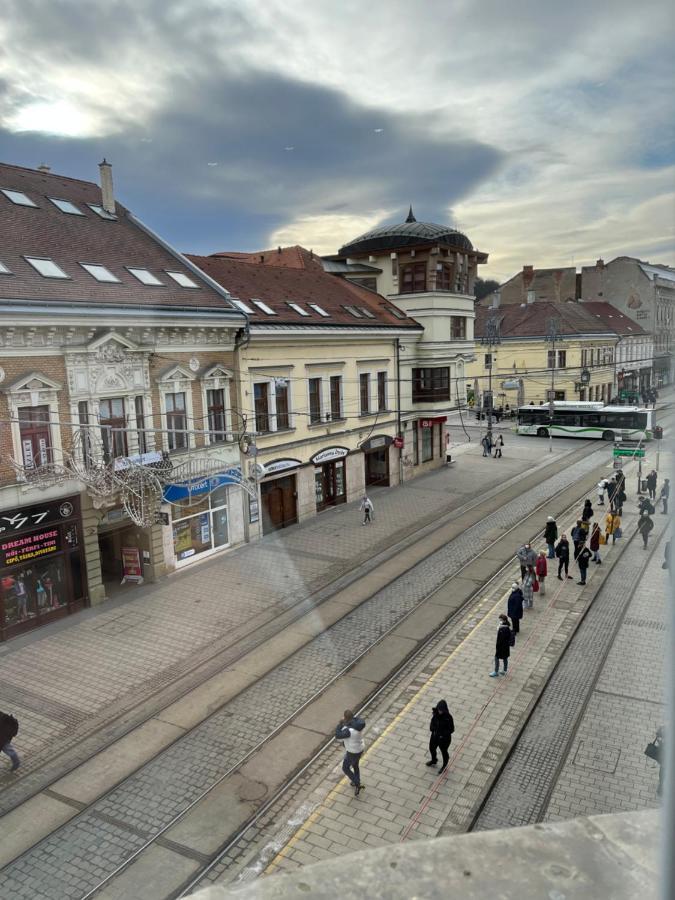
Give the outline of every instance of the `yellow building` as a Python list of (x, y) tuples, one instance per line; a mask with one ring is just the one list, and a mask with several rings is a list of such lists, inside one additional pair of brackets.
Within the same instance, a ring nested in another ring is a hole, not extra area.
[[(490, 309), (477, 308), (475, 324), (476, 360), (467, 367), (468, 388), (473, 391), (476, 404), (481, 402), (490, 385), (490, 373), (495, 408), (547, 402), (552, 388), (557, 400), (595, 400), (607, 402), (616, 395), (615, 349), (620, 337), (604, 317), (597, 316), (579, 303), (557, 303), (538, 302), (530, 304), (502, 306)], [(556, 334), (555, 344), (551, 341), (552, 327)], [(494, 338), (491, 347), (488, 340), (491, 333)]]

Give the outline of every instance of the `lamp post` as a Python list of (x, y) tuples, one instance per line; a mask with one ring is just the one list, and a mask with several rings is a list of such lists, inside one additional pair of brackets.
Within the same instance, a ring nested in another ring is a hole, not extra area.
[(559, 332), (560, 320), (554, 316), (548, 319), (548, 328), (547, 335), (545, 339), (547, 343), (551, 344), (551, 387), (549, 393), (549, 414), (550, 420), (548, 432), (549, 432), (549, 451), (551, 454), (553, 450), (552, 439), (552, 429), (555, 410), (554, 404), (555, 396), (555, 378), (556, 356), (556, 344), (564, 341)]
[(492, 367), (493, 361), (492, 348), (501, 342), (499, 333), (500, 327), (500, 319), (494, 314), (485, 322), (485, 331), (480, 343), (488, 347), (486, 356), (485, 365), (488, 370), (488, 376), (489, 382), (487, 396), (487, 404), (484, 403), (487, 409), (487, 436), (491, 446), (492, 444), (492, 419), (493, 405), (492, 382)]

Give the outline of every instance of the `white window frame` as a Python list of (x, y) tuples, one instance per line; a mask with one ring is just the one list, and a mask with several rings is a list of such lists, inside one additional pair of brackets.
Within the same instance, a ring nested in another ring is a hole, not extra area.
[[(359, 370), (358, 375), (357, 395), (358, 401), (358, 415), (363, 417), (378, 414), (372, 410), (372, 371), (368, 370), (367, 371)], [(368, 411), (364, 412), (362, 408), (361, 399), (361, 379), (363, 375), (368, 375)]]
[[(234, 439), (232, 432), (231, 388), (232, 372), (217, 364), (205, 372), (200, 381), (202, 405), (204, 413), (204, 446), (222, 446), (223, 443), (230, 444)], [(208, 390), (220, 390), (224, 392), (224, 413), (226, 437), (225, 442), (212, 442), (208, 417)]]
[[(181, 367), (177, 366), (157, 381), (160, 402), (161, 432), (161, 439), (162, 449), (176, 455), (195, 448), (194, 418), (192, 388), (195, 376)], [(187, 447), (169, 451), (169, 432), (167, 419), (166, 394), (185, 393), (186, 397), (186, 405)]]
[[(376, 387), (377, 401), (376, 405), (377, 407), (376, 412), (379, 413), (389, 411), (389, 374), (387, 369), (381, 369), (376, 372)], [(379, 379), (380, 375), (384, 375), (384, 407), (380, 410), (379, 403)]]
[[(63, 455), (58, 398), (63, 386), (35, 371), (9, 386), (6, 390), (7, 401), (11, 424), (12, 445), (16, 462), (23, 466), (23, 448), (21, 444), (20, 428), (18, 420), (20, 410), (43, 406), (47, 406), (49, 410), (49, 426), (53, 463), (63, 464)], [(42, 382), (41, 388), (33, 383), (37, 381)], [(24, 481), (24, 477), (18, 476), (17, 480)]]
[[(306, 390), (307, 404), (307, 427), (315, 427), (325, 423), (326, 409), (326, 399), (325, 394), (327, 377), (322, 373), (309, 372), (307, 376)], [(313, 422), (311, 418), (310, 391), (310, 386), (309, 381), (316, 378), (320, 381), (319, 394), (319, 420)]]

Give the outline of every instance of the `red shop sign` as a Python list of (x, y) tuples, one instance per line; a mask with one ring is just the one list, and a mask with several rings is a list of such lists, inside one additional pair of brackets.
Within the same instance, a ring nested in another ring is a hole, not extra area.
[(400, 449), (404, 447), (404, 441), (403, 437), (398, 436), (393, 439), (393, 444), (396, 448)]
[(41, 531), (0, 541), (0, 567), (6, 567), (21, 563), (32, 561), (59, 551), (60, 547), (60, 537), (59, 530), (55, 528)]

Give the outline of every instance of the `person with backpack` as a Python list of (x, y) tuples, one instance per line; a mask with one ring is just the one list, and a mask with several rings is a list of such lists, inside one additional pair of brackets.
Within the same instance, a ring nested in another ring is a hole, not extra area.
[[(506, 676), (508, 669), (508, 664), (510, 653), (510, 648), (515, 645), (515, 635), (511, 628), (508, 617), (504, 614), (500, 614), (499, 619), (499, 625), (497, 633), (494, 666), (494, 670), (490, 673), (490, 677), (496, 677), (500, 675)], [(501, 659), (503, 666), (503, 670), (500, 674), (499, 667), (499, 663)]]
[(593, 511), (592, 504), (590, 499), (586, 499), (584, 505), (582, 512), (581, 517), (582, 522), (586, 522), (590, 521), (593, 517)]
[(557, 524), (553, 516), (547, 516), (547, 519), (544, 531), (544, 539), (547, 545), (548, 551), (548, 559), (555, 559), (555, 541), (557, 540), (558, 534)]
[(586, 539), (586, 530), (581, 519), (578, 519), (575, 526), (572, 530), (571, 535), (574, 546), (574, 559), (576, 560), (579, 553)]
[(19, 725), (17, 719), (12, 715), (0, 711), (0, 751), (10, 758), (11, 762), (11, 771), (16, 771), (22, 763), (16, 749), (12, 746), (12, 741), (18, 733), (19, 729)]
[(638, 519), (637, 531), (641, 534), (643, 541), (643, 549), (646, 550), (648, 546), (648, 540), (650, 532), (654, 529), (654, 524), (649, 514), (645, 514)]
[(584, 545), (577, 556), (577, 563), (580, 573), (580, 580), (577, 584), (582, 585), (586, 585), (587, 573), (589, 564), (592, 557), (592, 554), (588, 547)]
[(655, 513), (655, 508), (652, 504), (651, 499), (647, 496), (643, 496), (639, 502), (638, 508), (639, 516), (641, 516), (645, 514), (652, 515)]
[(356, 797), (366, 787), (361, 784), (359, 762), (365, 747), (363, 736), (366, 724), (364, 719), (358, 717), (350, 710), (345, 710), (342, 718), (335, 729), (335, 739), (343, 741), (345, 752), (342, 768), (343, 772), (348, 778), (354, 789)]
[(507, 602), (507, 613), (510, 618), (513, 625), (513, 632), (517, 635), (520, 629), (520, 621), (523, 617), (523, 612), (524, 598), (522, 590), (515, 581), (512, 585), (512, 589)]
[(449, 758), (448, 750), (454, 731), (454, 722), (445, 700), (441, 700), (432, 710), (432, 716), (430, 724), (431, 735), (429, 745), (431, 760), (426, 763), (427, 767), (437, 765), (437, 750), (440, 749), (443, 762), (438, 774), (444, 772), (448, 764)]

